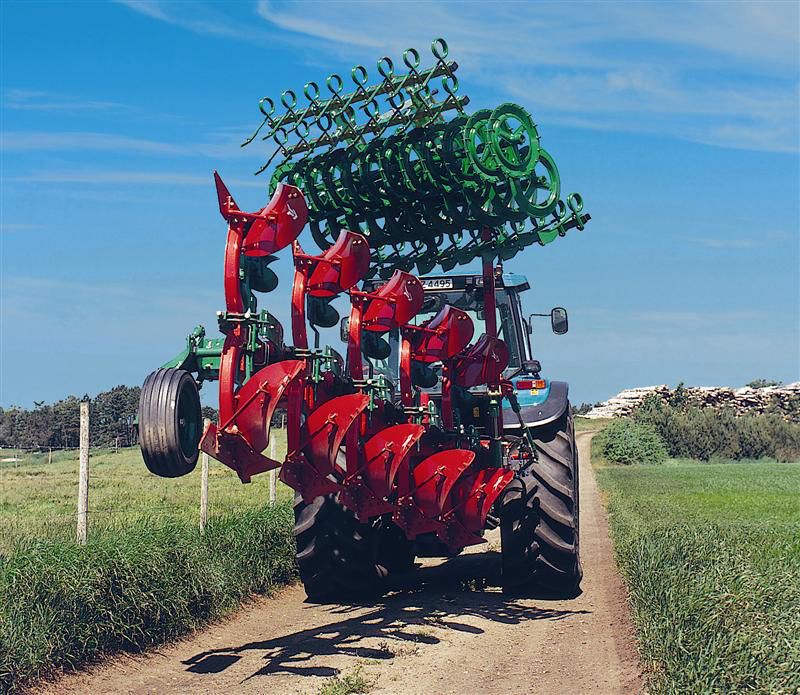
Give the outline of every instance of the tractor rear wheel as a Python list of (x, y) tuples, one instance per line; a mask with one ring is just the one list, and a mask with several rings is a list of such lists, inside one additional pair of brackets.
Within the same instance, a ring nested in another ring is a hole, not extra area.
[(194, 469), (199, 456), (198, 446), (203, 430), (200, 399), (196, 382), (190, 373), (184, 370), (172, 368), (160, 368), (147, 377), (141, 389), (138, 417), (139, 439), (142, 455), (148, 470), (161, 477), (173, 478), (185, 475)]
[(377, 546), (374, 526), (360, 523), (351, 512), (339, 500), (337, 495), (318, 496), (309, 504), (304, 503), (300, 495), (296, 493), (294, 502), (296, 555), (300, 576), (310, 599), (325, 602), (348, 596), (364, 597), (376, 591), (379, 578), (379, 570), (377, 564)]
[(503, 588), (509, 593), (524, 593), (537, 590), (568, 596), (576, 595), (582, 578), (582, 568), (579, 555), (579, 479), (578, 456), (569, 404), (564, 413), (554, 422), (532, 429), (537, 451), (537, 460), (509, 484), (501, 504), (501, 529), (503, 564)]

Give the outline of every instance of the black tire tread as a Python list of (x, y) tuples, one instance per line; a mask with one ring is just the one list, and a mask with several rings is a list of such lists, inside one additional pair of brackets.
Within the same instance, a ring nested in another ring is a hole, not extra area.
[(579, 553), (578, 459), (570, 410), (568, 406), (560, 418), (547, 425), (532, 429), (537, 449), (537, 460), (518, 474), (501, 496), (499, 507), (501, 522), (502, 581), (504, 592), (516, 594), (528, 593), (538, 590), (564, 595), (574, 595), (578, 590), (582, 576)]
[(571, 593), (577, 591), (583, 575), (579, 553), (578, 455), (575, 443), (573, 420), (568, 406), (560, 418), (546, 426), (532, 429), (537, 449), (537, 460), (530, 469), (539, 483), (536, 494), (539, 504), (539, 521), (535, 533), (540, 552), (537, 561), (535, 581), (542, 588), (555, 592)]
[(186, 397), (192, 399), (192, 417), (196, 419), (198, 430), (198, 443), (202, 418), (199, 396), (196, 383), (190, 373), (184, 370), (172, 368), (159, 368), (146, 378), (141, 391), (138, 416), (140, 447), (145, 464), (151, 472), (161, 477), (173, 478), (188, 474), (196, 465), (200, 453), (196, 448), (187, 456), (181, 446), (178, 418), (178, 410), (179, 398)]
[(348, 596), (361, 597), (374, 594), (377, 589), (379, 574), (375, 559), (375, 550), (372, 536), (373, 528), (358, 522), (354, 515), (333, 495), (319, 496), (309, 504), (305, 504), (300, 496), (296, 494), (294, 503), (296, 556), (301, 580), (310, 599), (325, 602)]

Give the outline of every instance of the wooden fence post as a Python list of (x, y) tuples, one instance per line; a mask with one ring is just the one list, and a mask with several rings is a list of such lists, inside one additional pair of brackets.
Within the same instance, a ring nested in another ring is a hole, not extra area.
[[(208, 518), (208, 486), (209, 464), (209, 458), (207, 453), (203, 451), (201, 454), (201, 479), (200, 502), (200, 529), (202, 535), (205, 531)], [(207, 417), (204, 421), (204, 431), (208, 426), (210, 421)]]
[(49, 466), (52, 462), (52, 447), (49, 447), (48, 456), (48, 464)]
[[(269, 500), (270, 506), (274, 506), (276, 502), (277, 470), (273, 468), (269, 472)], [(275, 459), (276, 454), (275, 449), (276, 447), (274, 438), (272, 437), (270, 453), (270, 458)]]
[(78, 510), (77, 519), (77, 543), (84, 546), (87, 542), (88, 508), (89, 457), (89, 401), (80, 401), (80, 445), (79, 468)]

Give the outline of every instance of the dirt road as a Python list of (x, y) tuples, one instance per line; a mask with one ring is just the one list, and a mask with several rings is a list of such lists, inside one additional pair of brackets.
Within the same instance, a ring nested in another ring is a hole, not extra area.
[(89, 672), (70, 676), (44, 689), (44, 693), (150, 694), (167, 695), (191, 693), (315, 693), (327, 677), (361, 668), (363, 675), (375, 681), (371, 693), (401, 695), (465, 693), (506, 694), (638, 693), (641, 689), (634, 638), (597, 488), (589, 463), (589, 434), (578, 434), (581, 466), (581, 544), (585, 576), (582, 595), (572, 600), (504, 599), (496, 586), (499, 537), (490, 537), (489, 552), (477, 552), (421, 569), (417, 586), (368, 605), (318, 605), (306, 603), (302, 586), (288, 587), (273, 599), (258, 600), (230, 619), (182, 642), (139, 657), (126, 657)]

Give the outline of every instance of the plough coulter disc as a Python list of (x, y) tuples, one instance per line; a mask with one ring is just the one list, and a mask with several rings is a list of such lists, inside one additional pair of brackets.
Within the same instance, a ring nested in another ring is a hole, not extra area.
[(138, 416), (140, 444), (143, 458), (148, 470), (158, 476), (172, 478), (186, 475), (194, 469), (199, 455), (198, 446), (203, 429), (200, 401), (196, 382), (190, 373), (181, 369), (161, 368), (149, 374), (142, 387)]

